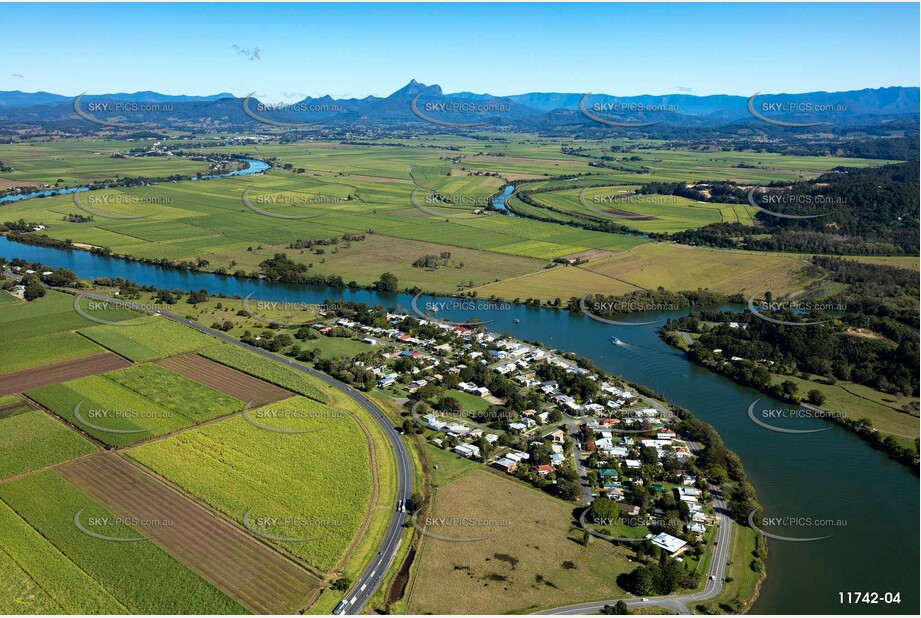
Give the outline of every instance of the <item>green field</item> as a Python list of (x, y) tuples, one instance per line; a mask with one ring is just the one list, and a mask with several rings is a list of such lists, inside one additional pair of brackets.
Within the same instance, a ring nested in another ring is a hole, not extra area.
[(151, 322), (149, 318), (141, 318), (139, 322), (129, 325), (107, 325), (79, 330), (80, 334), (124, 357), (132, 361), (141, 362), (191, 352), (215, 344), (216, 340), (208, 335), (198, 332), (166, 319), (158, 319)]
[[(83, 508), (84, 522), (96, 517), (111, 520), (93, 528), (100, 534), (116, 537), (135, 537), (138, 533), (128, 526), (114, 521), (115, 517), (54, 472), (46, 471), (0, 485), (0, 498), (45, 539), (43, 545), (21, 526), (17, 530), (15, 517), (0, 509), (0, 516), (14, 523), (1, 529), (3, 552), (22, 551), (25, 561), (31, 561), (36, 570), (31, 579), (44, 586), (46, 578), (35, 579), (44, 573), (51, 575), (50, 590), (60, 590), (64, 584), (76, 583), (61, 602), (84, 608), (97, 601), (100, 605), (87, 613), (103, 611), (126, 613), (118, 609), (118, 602), (130, 613), (151, 614), (219, 613), (224, 614), (248, 613), (242, 607), (151, 542), (117, 542), (101, 540), (84, 534), (74, 524), (74, 515)], [(88, 578), (96, 581), (95, 587)]]
[[(539, 271), (547, 260), (592, 250), (622, 252), (648, 242), (640, 237), (596, 232), (555, 223), (495, 214), (454, 219), (446, 215), (466, 214), (463, 200), (434, 210), (447, 216), (433, 216), (415, 207), (410, 199), (417, 183), (440, 194), (482, 199), (496, 193), (502, 184), (537, 178), (522, 188), (560, 188), (567, 183), (591, 188), (587, 195), (632, 189), (647, 182), (722, 180), (759, 184), (809, 179), (838, 166), (865, 167), (890, 161), (851, 158), (786, 156), (769, 153), (731, 152), (708, 153), (670, 149), (650, 140), (561, 140), (516, 134), (488, 144), (488, 155), (481, 140), (444, 136), (399, 140), (403, 145), (360, 146), (318, 141), (308, 144), (265, 144), (248, 154), (278, 159), (266, 174), (201, 182), (181, 182), (80, 194), (82, 200), (95, 199), (103, 213), (145, 215), (143, 219), (116, 219), (99, 216), (87, 223), (64, 223), (62, 216), (78, 209), (71, 195), (4, 205), (10, 219), (21, 217), (46, 224), (50, 237), (110, 248), (117, 253), (143, 258), (181, 260), (208, 259), (210, 268), (256, 270), (261, 261), (282, 250), (318, 274), (334, 274), (369, 285), (384, 270), (396, 273), (403, 285), (444, 292), (508, 280)], [(22, 179), (34, 164), (67, 178), (92, 177), (99, 166), (140, 174), (153, 170), (187, 172), (188, 161), (174, 157), (113, 159), (106, 154), (125, 145), (117, 142), (70, 140), (53, 144), (0, 146), (0, 159), (17, 170), (0, 178)], [(751, 211), (737, 205), (699, 204), (665, 196), (643, 196), (628, 208), (655, 218), (628, 224), (641, 231), (677, 231), (721, 220), (751, 223)], [(512, 206), (565, 224), (586, 212), (577, 200), (579, 190), (566, 189), (536, 194), (538, 202), (562, 210), (563, 215), (544, 208), (525, 207), (513, 195)], [(347, 233), (364, 233), (367, 240), (323, 248), (323, 252), (286, 248), (294, 240), (339, 237)], [(610, 162), (623, 170), (589, 166), (593, 159), (561, 153), (563, 146), (581, 149), (592, 156), (621, 152), (638, 160)], [(418, 257), (450, 253), (449, 265), (428, 271), (411, 266)], [(284, 219), (259, 213), (243, 203), (247, 190), (250, 201), (268, 198), (263, 212), (303, 219)], [(222, 154), (240, 154), (240, 147), (208, 148)], [(572, 181), (546, 181), (562, 174), (582, 174)], [(306, 171), (298, 174), (282, 168), (286, 163)]]
[[(30, 397), (85, 432), (112, 446), (124, 446), (209, 420), (242, 409), (244, 403), (156, 365), (139, 365), (100, 375), (86, 377), (29, 391)], [(81, 420), (77, 418), (76, 408), (79, 403)]]
[(0, 341), (0, 374), (13, 372), (104, 352), (104, 349), (91, 341), (72, 332), (66, 331), (31, 337)]
[[(918, 398), (890, 395), (859, 384), (842, 381), (831, 384), (820, 378), (807, 380), (797, 376), (784, 376), (775, 377), (775, 382), (790, 380), (797, 384), (800, 393), (804, 394), (815, 388), (825, 394), (826, 399), (820, 408), (832, 412), (839, 412), (852, 419), (866, 418), (871, 421), (873, 428), (882, 433), (890, 434), (904, 444), (912, 444), (919, 435)], [(914, 409), (913, 415), (902, 410), (903, 405)]]
[(13, 476), (72, 459), (96, 450), (94, 445), (78, 434), (40, 410), (33, 410), (24, 405), (20, 408), (3, 412), (0, 418), (0, 480)]
[(114, 596), (25, 521), (5, 503), (0, 500), (0, 572), (4, 573), (0, 581), (0, 614), (86, 614), (103, 613), (120, 614), (129, 611)]
[[(333, 570), (361, 525), (371, 498), (371, 474), (368, 445), (359, 427), (349, 414), (340, 413), (309, 399), (298, 397), (273, 404), (248, 413), (261, 423), (286, 430), (318, 430), (311, 433), (283, 434), (256, 427), (239, 416), (185, 432), (173, 437), (133, 448), (128, 455), (239, 523), (250, 508), (254, 517), (279, 519), (278, 524), (256, 528), (260, 532), (277, 537), (314, 539), (307, 541), (271, 541), (293, 555), (325, 571)], [(261, 418), (274, 413), (282, 416)]]
[(201, 355), (292, 391), (323, 403), (329, 401), (329, 397), (315, 380), (300, 372), (235, 346), (223, 344), (207, 348), (200, 351)]

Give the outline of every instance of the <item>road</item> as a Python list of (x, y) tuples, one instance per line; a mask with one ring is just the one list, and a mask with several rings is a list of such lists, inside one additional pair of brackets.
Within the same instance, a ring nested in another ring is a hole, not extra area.
[[(619, 600), (623, 600), (629, 608), (648, 607), (652, 606), (661, 607), (680, 614), (692, 614), (689, 604), (713, 598), (721, 592), (724, 578), (726, 574), (726, 564), (730, 547), (733, 521), (728, 515), (727, 506), (718, 487), (710, 486), (718, 528), (715, 551), (710, 566), (705, 587), (701, 592), (657, 597), (649, 597), (647, 601), (639, 598), (615, 599), (571, 605), (537, 612), (537, 615), (575, 615), (601, 612), (606, 605), (613, 605)], [(666, 406), (652, 398), (639, 394), (639, 398), (658, 411), (667, 419), (673, 419), (674, 413)], [(574, 455), (577, 474), (581, 477), (587, 473), (581, 461), (581, 452), (578, 447), (578, 440), (574, 438)], [(580, 420), (564, 415), (564, 420), (571, 434), (577, 434)], [(592, 500), (591, 491), (585, 481), (581, 481), (584, 502), (590, 504)], [(688, 448), (696, 455), (701, 451), (701, 444), (687, 441)]]
[(567, 427), (568, 432), (573, 440), (573, 455), (576, 473), (579, 477), (579, 481), (582, 492), (582, 501), (587, 504), (591, 504), (593, 499), (592, 490), (587, 480), (587, 470), (583, 463), (583, 453), (580, 446), (583, 437), (580, 428), (580, 420), (564, 414), (563, 420)]
[[(702, 592), (654, 597), (650, 597), (645, 601), (639, 598), (615, 599), (571, 605), (537, 612), (538, 615), (572, 615), (600, 613), (606, 605), (614, 605), (618, 600), (623, 600), (629, 608), (648, 607), (653, 606), (665, 608), (677, 613), (686, 614), (692, 613), (690, 604), (705, 601), (714, 597), (721, 592), (726, 571), (726, 564), (730, 547), (733, 521), (728, 515), (727, 506), (723, 498), (714, 496), (713, 504), (716, 511), (718, 528), (715, 551), (711, 561), (706, 584)], [(711, 487), (711, 491), (717, 491), (716, 487)]]
[[(242, 342), (226, 334), (165, 311), (156, 311), (138, 304), (80, 291), (80, 295), (102, 301), (114, 302), (136, 310), (161, 316), (217, 338), (227, 343), (240, 347), (318, 379), (342, 392), (359, 404), (383, 429), (393, 450), (398, 475), (397, 498), (403, 505), (410, 498), (412, 491), (412, 466), (408, 451), (399, 434), (391, 422), (376, 405), (351, 387), (330, 376), (295, 362), (285, 357)], [(396, 501), (393, 506), (393, 514), (382, 543), (372, 561), (344, 598), (341, 614), (358, 614), (380, 585), (399, 548), (403, 530), (408, 520), (408, 514), (398, 511)], [(73, 294), (74, 290), (63, 288), (54, 288), (60, 291)]]

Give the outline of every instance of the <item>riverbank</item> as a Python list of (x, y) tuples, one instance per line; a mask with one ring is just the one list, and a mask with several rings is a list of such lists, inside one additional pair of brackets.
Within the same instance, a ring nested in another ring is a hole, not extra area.
[[(693, 364), (658, 337), (657, 328), (668, 319), (688, 312), (654, 312), (637, 319), (651, 324), (620, 325), (603, 323), (570, 312), (548, 311), (531, 306), (513, 305), (491, 314), (490, 330), (508, 333), (523, 340), (541, 341), (546, 345), (587, 357), (605, 370), (645, 386), (714, 426), (744, 463), (746, 472), (768, 514), (840, 518), (849, 522), (847, 532), (823, 540), (819, 551), (809, 543), (772, 542), (767, 568), (771, 573), (751, 611), (761, 613), (828, 613), (841, 611), (837, 595), (839, 589), (899, 591), (905, 608), (917, 606), (918, 562), (903, 551), (905, 545), (919, 541), (915, 517), (919, 506), (917, 477), (879, 452), (861, 447), (858, 438), (834, 426), (805, 440), (761, 429), (748, 420), (746, 409), (762, 395)], [(74, 269), (82, 278), (121, 277), (160, 288), (188, 290), (204, 288), (231, 296), (254, 294), (264, 299), (321, 304), (330, 297), (381, 305), (409, 307), (413, 296), (362, 290), (334, 290), (221, 277), (101, 258), (85, 252), (56, 251), (1, 241), (0, 255)], [(444, 297), (449, 304), (439, 317), (464, 322), (471, 314)], [(879, 536), (879, 521), (898, 534)], [(777, 532), (795, 537), (797, 530), (779, 528)], [(857, 564), (851, 559), (856, 551), (867, 558)], [(884, 571), (875, 567), (876, 561), (892, 565)], [(616, 337), (626, 345), (612, 345), (611, 338)], [(860, 497), (854, 495), (855, 486), (861, 487)], [(886, 609), (869, 606), (868, 611)], [(874, 504), (872, 512), (865, 505)]]
[[(783, 398), (784, 402), (792, 406), (802, 406), (813, 412), (813, 416), (830, 422), (855, 435), (871, 447), (884, 453), (893, 460), (903, 465), (918, 477), (919, 474), (919, 461), (917, 451), (901, 445), (893, 437), (885, 436), (874, 428), (872, 422), (864, 417), (854, 418), (840, 410), (831, 410), (803, 402), (798, 398)], [(753, 385), (741, 380), (737, 372), (720, 370), (724, 365), (717, 365), (701, 362), (693, 355), (688, 355), (688, 360), (707, 370), (732, 380), (744, 386), (753, 387)], [(680, 332), (663, 330), (661, 334), (664, 341), (677, 349), (687, 351), (692, 344)], [(774, 389), (761, 388), (760, 391), (767, 396), (776, 397), (782, 396)]]

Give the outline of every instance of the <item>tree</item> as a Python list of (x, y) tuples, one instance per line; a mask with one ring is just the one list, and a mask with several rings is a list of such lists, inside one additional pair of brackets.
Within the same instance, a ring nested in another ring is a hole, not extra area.
[(394, 292), (398, 291), (398, 280), (395, 274), (387, 272), (381, 274), (379, 280), (374, 283), (374, 288), (379, 291), (388, 292)]
[(414, 492), (408, 500), (406, 507), (408, 511), (412, 512), (416, 512), (423, 508), (425, 502), (422, 494), (418, 492)]
[(817, 389), (810, 389), (807, 394), (807, 401), (812, 404), (817, 406), (821, 406), (825, 402), (826, 398), (824, 393)]
[(36, 280), (31, 280), (26, 285), (24, 292), (24, 298), (28, 301), (32, 301), (45, 295), (46, 291), (43, 285)]

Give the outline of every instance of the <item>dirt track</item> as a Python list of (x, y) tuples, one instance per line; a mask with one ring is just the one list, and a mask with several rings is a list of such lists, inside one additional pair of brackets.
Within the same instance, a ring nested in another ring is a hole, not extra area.
[(245, 402), (251, 401), (254, 408), (292, 397), (295, 393), (260, 379), (196, 354), (187, 354), (156, 361), (163, 367)]
[[(136, 465), (113, 453), (100, 454), (59, 465), (55, 470), (119, 517), (146, 520), (153, 524), (135, 526), (139, 531), (191, 569), (252, 611), (264, 614), (293, 614), (313, 601), (318, 591), (318, 579), (301, 567), (154, 477)], [(169, 521), (170, 525), (159, 523)]]
[(0, 377), (0, 396), (15, 393), (20, 393), (32, 389), (59, 383), (78, 378), (102, 373), (130, 366), (130, 362), (110, 352), (105, 352), (99, 354), (6, 374)]

